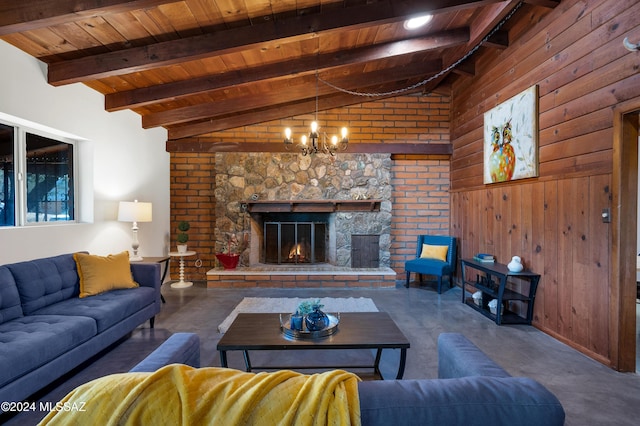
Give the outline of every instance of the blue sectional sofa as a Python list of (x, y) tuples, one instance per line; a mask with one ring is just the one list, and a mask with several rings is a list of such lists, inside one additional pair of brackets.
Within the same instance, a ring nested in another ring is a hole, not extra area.
[[(559, 426), (564, 424), (565, 413), (559, 400), (541, 384), (529, 378), (512, 377), (464, 336), (456, 333), (442, 333), (438, 339), (438, 379), (367, 381), (358, 383), (362, 425), (436, 425), (539, 426)], [(179, 333), (172, 336), (144, 360), (131, 370), (135, 372), (152, 372), (170, 363), (180, 363), (199, 367), (198, 336), (190, 333)]]
[(135, 288), (113, 290), (79, 299), (79, 278), (73, 253), (0, 266), (0, 366), (0, 401), (22, 401), (120, 339), (148, 320), (153, 328), (153, 319), (160, 310), (160, 264), (131, 264), (132, 278), (140, 285)]

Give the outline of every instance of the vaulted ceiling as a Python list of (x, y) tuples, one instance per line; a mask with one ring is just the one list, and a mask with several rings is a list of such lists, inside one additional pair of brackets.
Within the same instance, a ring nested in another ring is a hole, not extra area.
[[(559, 4), (559, 0), (512, 0), (505, 1), (435, 0), (412, 1), (377, 0), (57, 0), (1, 0), (0, 5), (0, 38), (48, 64), (48, 82), (55, 86), (81, 82), (105, 95), (105, 110), (112, 111), (129, 109), (141, 115), (143, 128), (166, 127), (171, 140), (190, 137), (315, 111), (317, 95), (320, 110), (361, 103), (369, 98), (357, 94), (370, 93), (393, 95), (395, 90), (414, 87), (401, 93), (430, 92), (447, 93), (452, 79), (474, 73), (474, 56), (459, 62), (483, 40), (482, 49), (502, 49), (511, 44), (509, 28), (539, 19)], [(411, 31), (404, 28), (404, 20), (425, 13), (433, 14), (433, 19), (424, 27)], [(516, 18), (495, 29), (517, 7)]]

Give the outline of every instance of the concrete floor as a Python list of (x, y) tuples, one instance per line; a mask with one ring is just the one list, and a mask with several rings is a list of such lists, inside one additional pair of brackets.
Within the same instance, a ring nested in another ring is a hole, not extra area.
[[(32, 399), (36, 401), (57, 401), (77, 385), (106, 374), (126, 371), (142, 359), (173, 332), (197, 332), (201, 339), (202, 366), (220, 366), (216, 345), (221, 336), (217, 331), (217, 326), (244, 297), (369, 297), (374, 301), (379, 310), (388, 312), (411, 341), (404, 379), (437, 378), (436, 337), (443, 332), (459, 332), (464, 334), (512, 375), (531, 377), (543, 384), (559, 398), (567, 414), (566, 425), (637, 425), (640, 417), (640, 376), (633, 373), (619, 373), (592, 360), (531, 326), (513, 325), (499, 326), (460, 302), (462, 290), (455, 288), (438, 295), (431, 286), (389, 289), (208, 289), (203, 284), (185, 289), (174, 289), (165, 284), (162, 290), (167, 302), (156, 320), (155, 329), (149, 329), (148, 323), (136, 329), (130, 337), (94, 359)], [(45, 413), (26, 413), (10, 418), (0, 419), (0, 423), (20, 425), (35, 424)], [(382, 367), (384, 376), (393, 376), (397, 367), (397, 351), (388, 351), (383, 354)], [(262, 352), (252, 356), (253, 363), (267, 363), (275, 359), (280, 364), (288, 354)], [(243, 368), (241, 353), (229, 353), (230, 367)], [(344, 354), (345, 357), (372, 355), (368, 354)]]

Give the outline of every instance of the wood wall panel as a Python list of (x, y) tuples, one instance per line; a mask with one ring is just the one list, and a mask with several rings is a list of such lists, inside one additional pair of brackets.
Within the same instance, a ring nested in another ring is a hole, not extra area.
[(583, 348), (601, 359), (608, 357), (609, 324), (607, 319), (609, 268), (610, 225), (602, 222), (601, 209), (610, 205), (610, 175), (595, 175), (499, 187), (495, 186), (469, 191), (451, 193), (452, 232), (460, 241), (460, 258), (468, 258), (479, 252), (489, 252), (494, 254), (499, 262), (508, 263), (513, 255), (520, 255), (526, 267), (542, 275), (534, 310), (534, 325), (572, 344)]
[[(530, 270), (541, 271), (541, 275), (545, 274), (545, 254), (549, 256), (550, 250), (542, 250), (547, 248), (545, 242), (545, 184), (532, 184), (527, 186), (531, 188), (530, 197), (530, 208), (524, 210), (531, 212), (531, 230), (528, 238), (531, 242), (531, 261), (529, 262)], [(534, 314), (533, 320), (538, 324), (544, 324), (545, 319), (543, 315), (537, 314), (540, 312), (544, 313), (544, 309), (538, 309)], [(545, 291), (538, 291), (536, 298), (539, 305), (544, 308), (545, 304)], [(548, 281), (547, 288), (552, 288), (554, 284)]]
[(576, 192), (575, 205), (571, 207), (574, 237), (571, 242), (575, 245), (573, 258), (571, 260), (573, 278), (571, 282), (571, 287), (567, 286), (571, 300), (569, 305), (571, 310), (571, 329), (575, 342), (582, 346), (588, 347), (589, 337), (589, 314), (588, 305), (590, 297), (587, 290), (590, 278), (589, 264), (588, 259), (589, 248), (586, 244), (591, 241), (591, 236), (587, 237), (590, 212), (588, 210), (588, 195), (580, 189), (588, 187), (588, 178), (583, 177), (572, 180), (574, 184), (572, 190)]
[(559, 262), (558, 257), (558, 246), (559, 224), (557, 219), (558, 215), (558, 181), (544, 182), (544, 243), (542, 251), (544, 254), (544, 268), (542, 272), (542, 290), (545, 303), (536, 307), (537, 313), (543, 308), (542, 315), (545, 321), (541, 324), (541, 328), (549, 330), (558, 330), (558, 311), (556, 305), (558, 298), (558, 287), (559, 279), (558, 266)]
[[(452, 115), (452, 142), (458, 151), (452, 160), (454, 165), (467, 157), (471, 162), (473, 154), (482, 151), (482, 140), (460, 144), (457, 140), (481, 127), (483, 113), (533, 84), (540, 85), (540, 146), (547, 147), (599, 130), (611, 128), (612, 116), (611, 107), (624, 100), (640, 95), (640, 76), (637, 72), (638, 56), (625, 50), (620, 40), (628, 35), (633, 38), (640, 14), (640, 6), (637, 1), (623, 2), (627, 9), (610, 0), (598, 2), (567, 1), (542, 20), (530, 37), (526, 36), (514, 46), (487, 64), (488, 70), (479, 70), (477, 79), (458, 84), (462, 90), (456, 93)], [(470, 187), (469, 174), (474, 173), (477, 179), (476, 184), (482, 184), (480, 171), (467, 166), (464, 170), (452, 169), (452, 189)], [(603, 138), (594, 138), (592, 147), (589, 143), (582, 150), (592, 152), (603, 148)], [(593, 165), (600, 174), (603, 170), (601, 161), (595, 156)], [(571, 161), (557, 166), (566, 170), (572, 166)], [(577, 172), (588, 173), (588, 167), (581, 167)], [(541, 168), (545, 160), (552, 161), (554, 157), (541, 158)], [(613, 18), (610, 9), (620, 13)]]
[[(595, 353), (602, 354), (607, 360), (612, 356), (608, 346), (610, 324), (609, 323), (610, 315), (609, 306), (602, 301), (610, 300), (609, 295), (610, 257), (609, 249), (612, 245), (612, 232), (610, 232), (610, 225), (602, 222), (601, 206), (611, 204), (611, 194), (610, 190), (611, 180), (608, 175), (591, 176), (592, 185), (595, 189), (592, 193), (589, 209), (591, 213), (589, 220), (589, 233), (591, 237), (590, 248), (590, 260), (598, 273), (599, 281), (585, 280), (589, 285), (587, 289), (589, 300), (587, 309), (589, 310), (590, 334), (589, 349)], [(602, 323), (599, 327), (594, 325)]]
[(565, 195), (574, 193), (576, 186), (572, 185), (572, 181), (562, 180), (558, 182), (558, 194), (556, 194), (556, 201), (558, 205), (558, 214), (557, 218), (558, 222), (558, 283), (557, 302), (556, 309), (558, 313), (557, 331), (562, 335), (572, 337), (571, 324), (571, 290), (573, 279), (573, 268), (572, 261), (574, 248), (573, 243), (574, 232), (573, 213), (572, 207), (574, 206), (573, 200), (568, 199)]
[[(452, 203), (452, 231), (461, 238), (461, 254), (468, 257), (479, 251), (493, 252), (500, 262), (507, 263), (512, 255), (521, 255), (527, 267), (542, 274), (534, 312), (534, 325), (600, 361), (613, 366), (617, 366), (618, 324), (612, 324), (611, 295), (619, 284), (612, 282), (612, 224), (602, 223), (602, 208), (612, 208), (611, 192), (614, 152), (613, 107), (640, 97), (640, 55), (625, 49), (621, 43), (625, 36), (634, 40), (640, 32), (640, 0), (563, 0), (559, 6), (528, 30), (516, 24), (511, 31), (529, 31), (518, 38), (518, 42), (501, 53), (487, 55), (476, 62), (476, 76), (453, 81), (451, 140), (453, 148), (451, 177)], [(534, 84), (539, 85), (539, 177), (495, 185), (483, 185), (482, 140), (483, 113)], [(530, 11), (523, 9), (521, 19)]]

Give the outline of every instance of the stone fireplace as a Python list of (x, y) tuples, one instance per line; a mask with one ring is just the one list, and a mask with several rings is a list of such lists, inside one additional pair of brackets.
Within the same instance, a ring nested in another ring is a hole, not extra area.
[(342, 268), (351, 266), (352, 235), (377, 235), (379, 243), (378, 259), (380, 267), (390, 267), (391, 202), (391, 160), (389, 154), (348, 154), (303, 156), (299, 154), (263, 153), (216, 153), (216, 186), (215, 237), (216, 251), (227, 249), (230, 236), (245, 235), (246, 244), (236, 248), (241, 255), (241, 265), (247, 267), (259, 265), (294, 265), (327, 264)]

